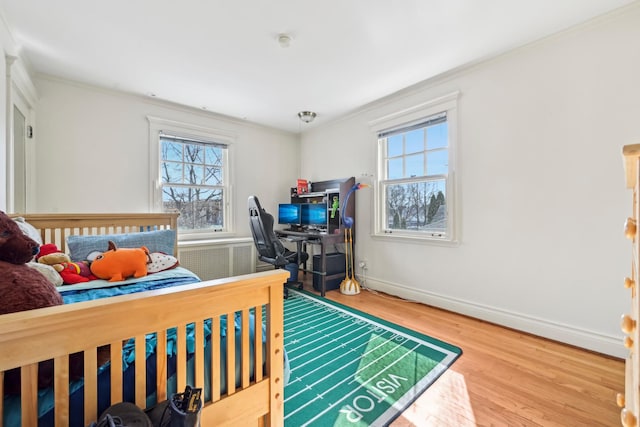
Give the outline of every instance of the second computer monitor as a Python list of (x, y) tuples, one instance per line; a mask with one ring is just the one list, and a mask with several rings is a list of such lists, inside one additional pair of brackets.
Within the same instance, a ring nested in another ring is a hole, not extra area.
[(322, 204), (301, 204), (301, 220), (303, 225), (314, 227), (327, 227), (327, 209), (326, 205)]

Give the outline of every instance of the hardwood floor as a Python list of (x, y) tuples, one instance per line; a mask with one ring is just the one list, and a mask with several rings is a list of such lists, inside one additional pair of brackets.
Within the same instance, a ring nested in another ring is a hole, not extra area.
[[(357, 296), (346, 296), (337, 291), (327, 291), (327, 298), (456, 345), (463, 349), (463, 354), (423, 395), (394, 422), (393, 426), (437, 426), (445, 427), (488, 426), (620, 426), (620, 409), (616, 404), (616, 393), (624, 391), (624, 364), (622, 360), (602, 355), (421, 304), (406, 301), (392, 296), (365, 290)], [(306, 275), (304, 288), (313, 292), (309, 275)]]

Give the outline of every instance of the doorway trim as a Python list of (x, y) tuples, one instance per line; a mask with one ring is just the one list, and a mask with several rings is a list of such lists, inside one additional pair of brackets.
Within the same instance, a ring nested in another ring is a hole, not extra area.
[(31, 135), (26, 135), (24, 148), (25, 162), (25, 184), (26, 190), (24, 212), (35, 211), (35, 202), (36, 198), (35, 189), (36, 168), (35, 151), (35, 113), (34, 108), (37, 98), (36, 90), (29, 76), (20, 59), (16, 56), (6, 55), (6, 149), (6, 176), (7, 212), (15, 212), (15, 183), (14, 179), (15, 165), (14, 106), (25, 116), (25, 130), (31, 128)]

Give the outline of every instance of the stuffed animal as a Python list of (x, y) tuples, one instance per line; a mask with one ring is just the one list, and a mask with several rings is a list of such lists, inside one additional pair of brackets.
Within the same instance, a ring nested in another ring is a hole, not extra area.
[(39, 252), (39, 246), (35, 241), (25, 235), (14, 221), (0, 210), (0, 269), (1, 273), (0, 278), (0, 314), (3, 314), (63, 304), (62, 298), (55, 286), (39, 272), (25, 265)]
[[(25, 265), (39, 252), (39, 244), (25, 235), (14, 221), (0, 210), (0, 269), (1, 273), (0, 278), (0, 314), (4, 314), (59, 305), (63, 304), (62, 298), (55, 286), (43, 275), (38, 271)], [(6, 393), (15, 393), (20, 388), (20, 380), (19, 371), (14, 369), (6, 372), (4, 378), (4, 389)], [(38, 386), (43, 387), (51, 384), (53, 376), (53, 365), (49, 362), (42, 362), (39, 367), (38, 378)]]
[(36, 257), (39, 263), (52, 266), (61, 276), (64, 284), (71, 284), (82, 283), (97, 279), (91, 272), (88, 262), (72, 262), (68, 255), (60, 251), (55, 244), (45, 244), (40, 247), (40, 252)]
[(176, 257), (159, 252), (154, 252), (149, 254), (147, 262), (147, 270), (148, 274), (154, 273), (171, 269), (179, 266), (179, 262)]
[(128, 277), (132, 276), (136, 278), (142, 277), (147, 275), (147, 264), (149, 251), (146, 247), (134, 248), (117, 248), (113, 241), (109, 241), (108, 246), (108, 250), (95, 258), (90, 267), (91, 271), (96, 277), (114, 282), (124, 280)]

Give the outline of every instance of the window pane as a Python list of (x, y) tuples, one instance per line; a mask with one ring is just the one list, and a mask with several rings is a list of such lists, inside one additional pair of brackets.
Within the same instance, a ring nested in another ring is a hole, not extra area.
[(387, 138), (387, 157), (392, 157), (399, 156), (403, 154), (403, 134), (398, 134), (400, 135), (395, 135)]
[(403, 177), (403, 158), (392, 159), (388, 160), (388, 179), (398, 179)]
[(424, 143), (424, 127), (423, 129), (419, 129), (411, 131), (406, 134), (406, 146), (405, 153), (413, 153), (420, 152), (425, 150)]
[(169, 183), (181, 183), (183, 179), (182, 170), (182, 163), (166, 162), (162, 162), (162, 182)]
[(438, 151), (429, 152), (427, 156), (427, 174), (430, 175), (448, 174), (448, 150), (436, 150)]
[(205, 164), (209, 165), (222, 166), (223, 162), (223, 150), (219, 147), (209, 146), (205, 146)]
[(448, 122), (444, 122), (427, 128), (427, 148), (430, 149), (439, 148), (443, 148), (448, 146)]
[(178, 210), (180, 213), (178, 220), (179, 229), (198, 230), (203, 230), (222, 229), (223, 225), (223, 212), (223, 190), (200, 189), (191, 187), (185, 187), (163, 186), (163, 206), (165, 211)]
[(206, 170), (205, 182), (203, 183), (206, 185), (222, 185), (222, 169), (218, 167), (207, 167)]
[(203, 145), (195, 144), (185, 144), (185, 161), (193, 163), (204, 163), (204, 149), (205, 149)]
[(200, 185), (204, 183), (204, 167), (200, 165), (184, 165), (189, 174), (188, 181), (184, 184), (191, 184)]
[(170, 142), (166, 140), (162, 140), (161, 152), (162, 154), (162, 160), (182, 161), (182, 148), (183, 144), (181, 143)]
[(436, 233), (445, 233), (447, 229), (446, 198), (446, 184), (444, 179), (440, 180), (388, 185), (385, 190), (386, 201), (385, 214), (385, 224), (388, 229), (394, 230), (412, 230)]
[(424, 166), (424, 154), (420, 152), (420, 154), (408, 156), (406, 158), (406, 177), (412, 177), (423, 176), (425, 175)]

